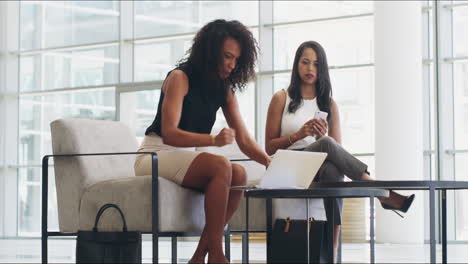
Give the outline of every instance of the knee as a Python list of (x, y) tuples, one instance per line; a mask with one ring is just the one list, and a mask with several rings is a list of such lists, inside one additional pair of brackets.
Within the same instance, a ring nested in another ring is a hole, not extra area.
[(233, 186), (246, 185), (247, 181), (247, 176), (245, 168), (243, 166), (234, 163), (233, 165), (232, 163), (232, 178), (231, 185)]
[(344, 175), (332, 162), (326, 161), (322, 164), (322, 165), (318, 173), (319, 178), (318, 179), (319, 182), (340, 182), (344, 181)]
[(210, 170), (212, 173), (212, 177), (217, 179), (221, 179), (227, 183), (229, 184), (231, 183), (232, 175), (232, 165), (230, 161), (223, 156), (215, 155), (214, 155), (210, 163), (211, 167)]
[(336, 142), (332, 137), (328, 136), (324, 136), (322, 137), (317, 141), (325, 144), (336, 144)]

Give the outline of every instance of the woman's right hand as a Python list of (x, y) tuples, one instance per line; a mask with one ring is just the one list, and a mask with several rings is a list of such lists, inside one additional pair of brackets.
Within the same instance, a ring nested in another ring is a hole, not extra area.
[(235, 130), (234, 130), (230, 128), (223, 128), (220, 132), (215, 138), (215, 146), (217, 146), (219, 147), (233, 143), (235, 136)]
[(309, 120), (296, 132), (297, 140), (302, 139), (308, 136), (313, 136), (313, 130), (311, 120)]

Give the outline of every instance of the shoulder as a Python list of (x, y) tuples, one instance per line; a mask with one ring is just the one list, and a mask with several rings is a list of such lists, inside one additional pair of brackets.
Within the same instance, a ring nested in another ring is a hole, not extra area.
[(174, 69), (176, 70), (171, 71), (167, 77), (163, 85), (163, 92), (167, 93), (168, 89), (175, 89), (171, 87), (178, 87), (177, 91), (178, 89), (182, 90), (186, 93), (188, 90), (189, 79), (187, 75), (184, 71), (178, 69)]
[(271, 104), (278, 104), (284, 106), (286, 100), (287, 94), (286, 90), (282, 89), (274, 94), (271, 100)]
[(330, 98), (330, 108), (333, 109), (337, 109), (338, 107), (337, 103), (336, 102), (333, 98)]
[(338, 105), (334, 99), (332, 98), (330, 98), (330, 111), (333, 113), (338, 113)]
[(173, 80), (184, 81), (188, 82), (189, 79), (187, 74), (183, 71), (179, 69), (176, 69), (172, 71), (168, 74), (167, 80)]
[(275, 113), (279, 114), (283, 112), (285, 107), (286, 99), (286, 95), (287, 97), (285, 90), (280, 90), (274, 94), (270, 102), (269, 109), (269, 113)]

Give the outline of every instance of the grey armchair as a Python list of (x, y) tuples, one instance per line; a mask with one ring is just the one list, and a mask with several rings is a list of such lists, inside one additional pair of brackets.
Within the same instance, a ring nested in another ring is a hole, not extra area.
[[(53, 155), (44, 156), (42, 167), (43, 172), (42, 195), (42, 262), (47, 263), (47, 247), (48, 236), (75, 236), (78, 230), (92, 230), (93, 222), (98, 209), (106, 203), (115, 203), (124, 211), (129, 231), (138, 231), (152, 235), (153, 245), (153, 262), (158, 263), (158, 237), (172, 237), (172, 263), (177, 259), (177, 237), (199, 235), (205, 225), (203, 194), (190, 189), (184, 188), (157, 175), (157, 153), (144, 153), (153, 157), (153, 166), (152, 175), (135, 177), (133, 166), (136, 154), (143, 154), (135, 152), (138, 147), (136, 139), (131, 130), (121, 122), (74, 119), (63, 119), (51, 122)], [(59, 221), (59, 232), (49, 232), (47, 223), (48, 177), (48, 162), (51, 157), (54, 161)], [(116, 231), (121, 229), (121, 222), (112, 210), (101, 216), (100, 229), (104, 231)], [(226, 243), (226, 256), (230, 256), (229, 229), (225, 233)]]

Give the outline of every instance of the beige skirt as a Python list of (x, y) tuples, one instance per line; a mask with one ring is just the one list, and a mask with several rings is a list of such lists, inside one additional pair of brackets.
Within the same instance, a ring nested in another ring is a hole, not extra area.
[[(203, 152), (195, 151), (195, 147), (189, 148), (179, 148), (164, 144), (161, 137), (153, 133), (152, 133), (144, 137), (144, 138), (138, 152), (156, 152), (158, 155), (158, 176), (162, 177), (181, 185), (185, 175), (193, 160)], [(136, 176), (151, 175), (152, 163), (151, 155), (137, 155), (134, 166)]]

